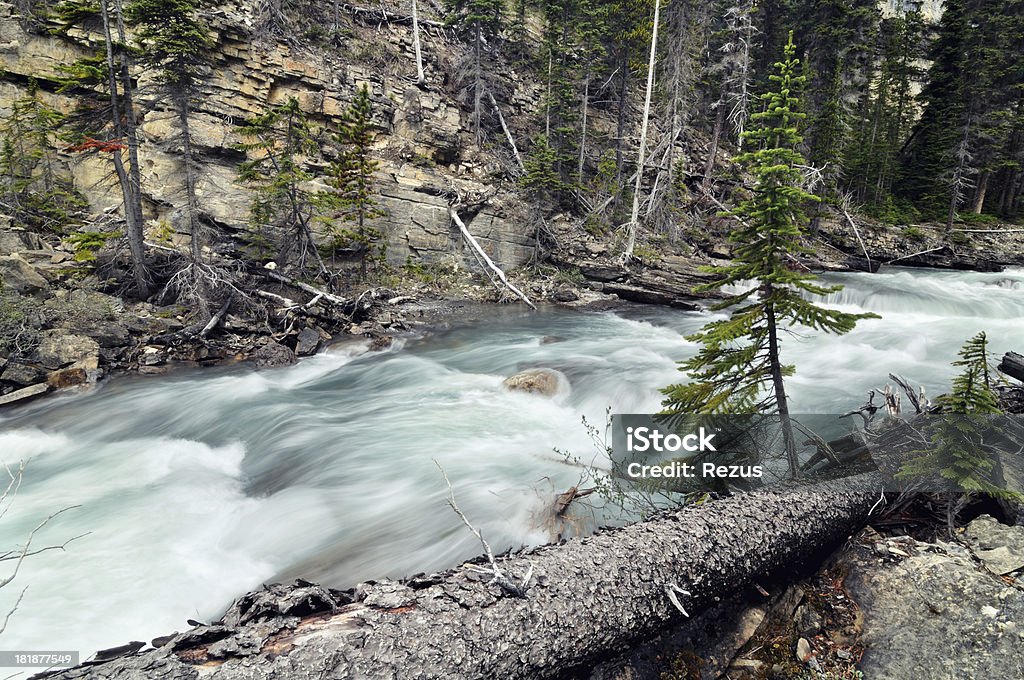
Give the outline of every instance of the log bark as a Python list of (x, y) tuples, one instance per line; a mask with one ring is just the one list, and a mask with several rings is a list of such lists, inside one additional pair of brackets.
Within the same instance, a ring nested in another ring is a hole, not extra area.
[(1014, 352), (1007, 352), (1004, 356), (998, 368), (1004, 373), (1023, 382), (1024, 382), (1024, 355)]
[(672, 598), (692, 617), (749, 583), (789, 577), (802, 566), (816, 566), (816, 560), (863, 526), (879, 496), (879, 476), (871, 475), (739, 495), (668, 513), (647, 522), (496, 559), (503, 572), (519, 579), (532, 568), (533, 580), (524, 597), (512, 597), (466, 565), (441, 574), (415, 577), (407, 582), (379, 581), (359, 585), (351, 596), (300, 581), (294, 586), (271, 586), (241, 598), (219, 622), (160, 640), (161, 648), (56, 673), (61, 680), (84, 678), (190, 680), (268, 680), (275, 678), (534, 679), (565, 676), (575, 669), (591, 667), (600, 657), (634, 644), (683, 619)]

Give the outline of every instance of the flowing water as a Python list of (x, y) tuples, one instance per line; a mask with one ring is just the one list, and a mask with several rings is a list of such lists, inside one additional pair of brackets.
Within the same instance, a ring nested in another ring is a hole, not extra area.
[[(302, 361), (293, 367), (258, 372), (243, 368), (177, 372), (168, 377), (112, 380), (90, 394), (59, 397), (0, 415), (0, 458), (9, 465), (30, 458), (21, 490), (0, 526), (3, 549), (18, 544), (41, 518), (63, 506), (78, 505), (37, 534), (35, 546), (55, 544), (88, 531), (65, 551), (46, 552), (26, 560), (16, 581), (0, 592), (0, 611), (7, 611), (24, 585), (29, 587), (0, 644), (4, 649), (78, 649), (81, 653), (184, 629), (186, 618), (213, 619), (238, 595), (266, 582), (300, 575), (341, 587), (363, 579), (441, 569), (479, 552), (479, 545), (445, 504), (446, 488), (435, 459), (452, 480), (460, 504), (497, 549), (547, 540), (533, 520), (540, 507), (579, 478), (554, 447), (590, 457), (594, 451), (580, 417), (600, 424), (608, 407), (619, 413), (658, 410), (658, 388), (681, 378), (674, 363), (696, 351), (682, 336), (701, 327), (712, 315), (638, 306), (614, 313), (498, 309), (486, 321), (397, 343), (389, 352), (367, 354), (350, 345)], [(847, 285), (827, 302), (849, 311), (871, 311), (883, 315), (841, 338), (805, 333), (784, 338), (784, 358), (799, 368), (788, 384), (795, 412), (825, 413), (851, 409), (895, 371), (937, 394), (948, 385), (957, 348), (969, 336), (986, 329), (996, 353), (1024, 345), (1024, 270), (995, 274), (889, 269), (877, 275), (835, 275), (828, 280)], [(553, 399), (503, 391), (504, 377), (531, 366), (556, 368), (572, 386)]]

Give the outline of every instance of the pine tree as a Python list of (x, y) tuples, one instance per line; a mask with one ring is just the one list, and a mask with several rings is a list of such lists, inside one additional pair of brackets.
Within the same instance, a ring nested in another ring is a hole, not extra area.
[[(85, 94), (75, 120), (79, 143), (72, 148), (79, 151), (106, 153), (111, 159), (122, 195), (127, 237), (132, 260), (136, 294), (144, 299), (149, 296), (152, 283), (146, 257), (141, 192), (141, 173), (138, 154), (138, 124), (135, 106), (135, 82), (132, 77), (132, 52), (128, 47), (122, 0), (65, 0), (54, 9), (54, 18), (61, 24), (64, 34), (74, 27), (97, 28), (103, 37), (103, 50), (93, 56), (65, 66), (66, 77), (61, 90)], [(99, 97), (102, 93), (107, 97), (106, 107), (100, 103)]]
[(127, 7), (127, 17), (135, 30), (140, 64), (154, 71), (159, 88), (170, 99), (177, 115), (182, 147), (183, 185), (185, 196), (185, 222), (190, 235), (192, 265), (186, 274), (190, 281), (183, 289), (189, 291), (190, 302), (198, 307), (202, 316), (209, 316), (210, 289), (208, 271), (201, 266), (203, 241), (196, 187), (199, 170), (193, 149), (191, 122), (193, 104), (200, 94), (200, 86), (209, 68), (212, 43), (207, 27), (198, 17), (199, 3), (194, 0), (133, 0)]
[(484, 51), (488, 44), (495, 44), (499, 38), (504, 25), (504, 4), (502, 0), (446, 0), (449, 13), (449, 23), (454, 26), (459, 33), (472, 41), (472, 61), (469, 68), (468, 80), (470, 81), (468, 88), (472, 93), (473, 126), (476, 145), (480, 149), (483, 143), (482, 120), (483, 101), (486, 85), (486, 76), (487, 66)]
[(316, 264), (318, 274), (326, 274), (327, 270), (320, 256), (312, 229), (312, 222), (319, 213), (319, 196), (306, 185), (314, 177), (306, 168), (306, 161), (319, 152), (317, 133), (300, 107), (298, 100), (292, 97), (282, 104), (270, 108), (238, 128), (238, 133), (246, 140), (237, 146), (251, 157), (239, 165), (239, 181), (253, 189), (254, 196), (250, 214), (250, 241), (259, 256), (274, 255), (281, 266), (291, 265), (301, 271), (309, 268), (311, 263)]
[(67, 180), (57, 173), (55, 149), (58, 143), (57, 130), (66, 117), (43, 101), (35, 81), (30, 79), (27, 93), (11, 103), (9, 113), (0, 123), (0, 200), (6, 213), (30, 229), (61, 233), (67, 230), (84, 203)]
[(680, 370), (688, 373), (692, 382), (666, 387), (664, 405), (668, 413), (777, 413), (781, 419), (785, 448), (791, 475), (798, 476), (799, 468), (783, 378), (793, 373), (794, 367), (781, 363), (779, 331), (797, 325), (839, 334), (851, 331), (857, 320), (873, 316), (849, 314), (820, 307), (807, 300), (807, 296), (821, 296), (839, 289), (816, 284), (812, 275), (790, 269), (790, 260), (810, 251), (800, 242), (806, 222), (803, 207), (817, 198), (801, 189), (802, 174), (797, 166), (806, 163), (796, 149), (802, 140), (796, 128), (806, 115), (796, 110), (804, 80), (791, 38), (786, 44), (783, 61), (776, 63), (776, 73), (771, 76), (773, 90), (761, 96), (766, 109), (751, 116), (752, 129), (744, 133), (749, 151), (738, 157), (756, 180), (752, 195), (730, 214), (738, 223), (728, 240), (735, 245), (731, 264), (708, 269), (719, 278), (704, 289), (715, 289), (745, 281), (755, 281), (755, 288), (728, 297), (715, 308), (732, 310), (728, 319), (710, 323), (689, 339), (703, 344), (697, 356), (681, 364)]
[(327, 182), (337, 193), (325, 193), (322, 199), (329, 207), (342, 210), (342, 222), (356, 222), (355, 229), (340, 228), (332, 222), (332, 248), (356, 247), (359, 253), (361, 277), (365, 280), (367, 273), (367, 261), (371, 258), (382, 260), (385, 254), (380, 231), (368, 225), (366, 221), (385, 214), (379, 208), (375, 197), (373, 175), (378, 163), (370, 157), (374, 135), (372, 129), (372, 104), (368, 87), (364, 84), (357, 92), (355, 98), (343, 118), (336, 139), (341, 148), (338, 158), (330, 165)]
[[(953, 365), (964, 369), (953, 381), (951, 392), (940, 397), (936, 402), (942, 414), (930, 417), (928, 427), (932, 446), (926, 450), (916, 451), (896, 476), (900, 479), (914, 481), (937, 475), (951, 483), (957, 491), (968, 493), (982, 493), (1001, 498), (1016, 498), (1020, 495), (1009, 491), (1001, 484), (997, 450), (993, 448), (991, 441), (999, 429), (993, 419), (1001, 414), (991, 375), (986, 334), (983, 331), (966, 342)], [(951, 519), (958, 504), (954, 504)]]

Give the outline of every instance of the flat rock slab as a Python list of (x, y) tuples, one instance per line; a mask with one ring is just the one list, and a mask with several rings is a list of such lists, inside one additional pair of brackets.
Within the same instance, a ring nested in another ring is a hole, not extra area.
[[(924, 543), (902, 537), (899, 550), (879, 550), (877, 545), (856, 543), (839, 560), (848, 571), (846, 588), (865, 614), (862, 640), (867, 649), (859, 667), (865, 677), (874, 680), (904, 680), (923, 677), (932, 680), (991, 680), (995, 678), (1024, 678), (1024, 587), (1010, 584), (978, 566), (969, 550), (955, 543)], [(1024, 541), (1024, 527), (1006, 527), (1010, 541)]]
[(49, 391), (49, 385), (44, 383), (31, 386), (0, 396), (0, 407), (29, 400), (45, 393)]
[(963, 535), (963, 540), (975, 556), (983, 562), (994, 573), (1002, 575), (1024, 569), (1024, 528), (1005, 526), (990, 516), (984, 515), (973, 521), (966, 529)]

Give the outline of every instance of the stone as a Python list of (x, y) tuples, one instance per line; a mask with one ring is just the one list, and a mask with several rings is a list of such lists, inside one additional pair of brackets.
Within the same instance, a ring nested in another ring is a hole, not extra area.
[(91, 338), (85, 336), (69, 333), (63, 330), (50, 330), (42, 333), (39, 345), (33, 354), (33, 358), (41, 365), (52, 370), (58, 369), (80, 361), (95, 363), (90, 367), (94, 368), (98, 365), (99, 353), (99, 344)]
[(0, 380), (19, 385), (32, 385), (37, 383), (44, 378), (46, 374), (45, 370), (33, 365), (16, 362), (10, 362), (6, 367), (0, 376)]
[[(847, 571), (846, 589), (864, 614), (862, 642), (866, 649), (858, 668), (871, 680), (904, 680), (909, 677), (948, 680), (1020, 677), (1020, 640), (999, 627), (999, 623), (1024, 620), (1024, 591), (1009, 587), (1001, 578), (978, 566), (970, 552), (953, 543), (923, 543), (910, 539), (903, 544), (910, 556), (895, 562), (879, 559), (870, 548), (856, 542), (837, 558), (837, 568)], [(989, 546), (996, 535), (1005, 536), (1007, 546), (1024, 540), (1024, 527), (994, 527), (991, 518), (980, 519), (981, 524), (968, 531), (980, 542), (982, 536)]]
[(47, 280), (29, 263), (18, 254), (0, 257), (0, 282), (2, 282), (4, 292), (12, 292), (22, 295), (31, 295), (36, 296), (47, 291), (49, 287)]
[(562, 384), (568, 384), (565, 376), (559, 372), (551, 369), (534, 369), (524, 371), (505, 379), (502, 384), (507, 389), (511, 391), (517, 391), (548, 396), (555, 396), (559, 391)]
[(809, 604), (803, 604), (797, 609), (794, 620), (798, 631), (803, 634), (812, 636), (820, 632), (823, 626), (823, 621), (821, 615)]
[(1024, 533), (1019, 528), (1003, 525), (991, 516), (983, 515), (969, 523), (961, 538), (974, 555), (996, 574), (1002, 575), (1024, 569)]
[(302, 329), (297, 336), (295, 351), (296, 355), (301, 356), (307, 356), (315, 354), (320, 344), (321, 339), (319, 333), (313, 329), (308, 327)]
[(808, 640), (802, 637), (798, 639), (796, 647), (796, 657), (799, 662), (806, 664), (812, 659), (812, 649)]
[(566, 284), (558, 287), (553, 294), (553, 299), (558, 302), (573, 302), (579, 300), (579, 296), (572, 286)]
[(251, 353), (248, 358), (258, 367), (262, 368), (294, 364), (296, 361), (296, 357), (293, 351), (289, 348), (277, 342), (268, 342)]
[(159, 348), (150, 346), (144, 348), (138, 359), (139, 366), (158, 366), (164, 364), (167, 360), (167, 356), (165, 352)]
[(87, 370), (80, 366), (74, 366), (52, 372), (47, 375), (47, 384), (54, 389), (61, 389), (73, 387), (85, 384), (89, 382), (89, 375)]
[(48, 392), (50, 388), (48, 384), (42, 383), (15, 391), (0, 397), (0, 406), (7, 406), (13, 404), (30, 400)]

